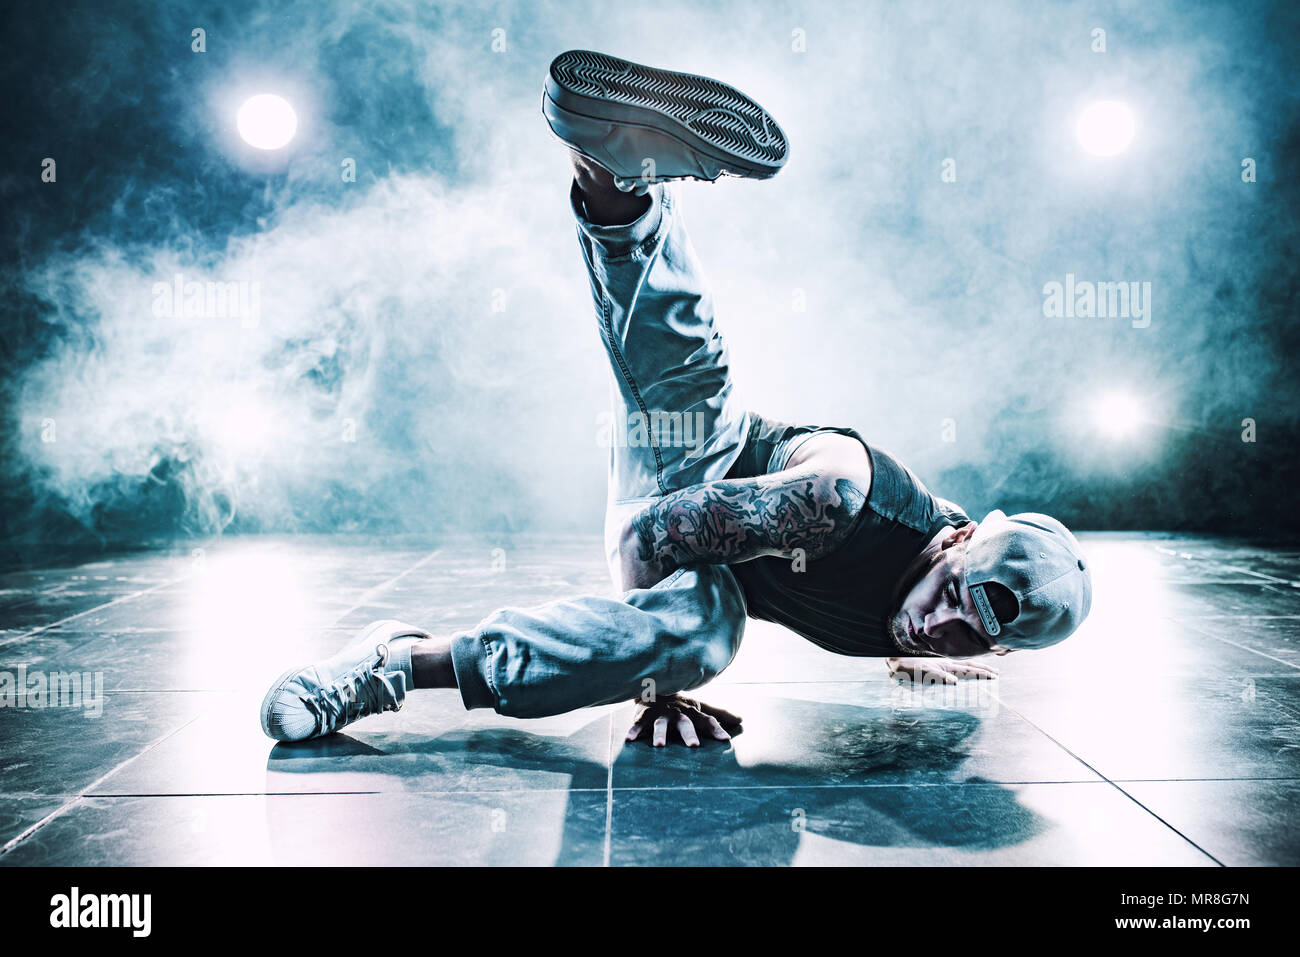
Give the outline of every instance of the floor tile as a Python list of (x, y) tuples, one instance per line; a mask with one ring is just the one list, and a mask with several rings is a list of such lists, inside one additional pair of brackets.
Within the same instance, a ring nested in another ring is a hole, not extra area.
[[(1099, 777), (1022, 719), (1000, 706), (991, 682), (924, 688), (910, 688), (882, 678), (875, 682), (713, 686), (701, 691), (698, 698), (744, 717), (744, 731), (729, 745), (708, 741), (698, 749), (654, 748), (644, 741), (619, 748), (614, 764), (613, 787), (724, 787), (853, 784), (947, 784), (974, 781), (1095, 781)], [(614, 713), (614, 729), (617, 734), (631, 725), (631, 706)]]
[(0, 859), (0, 865), (117, 866), (305, 865), (335, 868), (355, 866), (564, 865), (599, 866), (603, 859), (607, 801), (604, 793), (522, 792), (493, 793), (321, 795), (89, 798), (48, 824)]
[(0, 845), (46, 821), (1, 858), (0, 863), (402, 863), (601, 864), (608, 812), (612, 863), (811, 864), (1295, 864), (1300, 755), (1300, 592), (1300, 550), (1195, 535), (1084, 533), (1096, 583), (1092, 616), (1075, 637), (1049, 650), (997, 658), (999, 680), (917, 689), (890, 681), (880, 660), (833, 656), (771, 623), (751, 621), (737, 660), (697, 697), (745, 716), (745, 731), (729, 746), (710, 743), (696, 750), (623, 744), (631, 703), (529, 722), (464, 709), (454, 691), (413, 694), (401, 712), (367, 719), (328, 739), (297, 746), (273, 745), (256, 720), (264, 687), (289, 665), (329, 655), (372, 619), (395, 616), (442, 634), (465, 630), (501, 605), (528, 606), (583, 593), (613, 594), (597, 536), (332, 537), (246, 538), (18, 567), (0, 573), (0, 673), (87, 673), (102, 680), (101, 713), (74, 707), (0, 708)]
[(437, 791), (498, 791), (544, 789), (606, 789), (610, 746), (610, 709), (587, 709), (552, 718), (519, 722), (482, 710), (467, 712), (455, 691), (411, 695), (400, 712), (371, 716), (328, 738), (294, 744), (277, 744), (264, 736), (258, 721), (260, 696), (218, 695), (201, 716), (177, 734), (94, 789), (99, 795)]
[(1125, 782), (1120, 786), (1150, 810), (1226, 865), (1233, 866), (1279, 865), (1292, 867), (1300, 866), (1300, 781), (1230, 780), (1224, 781)]
[(203, 710), (201, 696), (177, 694), (104, 694), (96, 705), (94, 695), (86, 695), (83, 707), (0, 708), (0, 794), (76, 794), (124, 762), (138, 757), (152, 744), (179, 730)]
[(1136, 865), (1213, 865), (1212, 860), (1108, 784), (957, 785), (884, 787), (792, 788), (614, 791), (610, 864), (690, 866), (709, 865), (943, 866)]
[(1244, 777), (1300, 778), (1300, 675), (1245, 677), (1218, 674), (1204, 677), (1128, 678), (1121, 672), (1107, 681), (1083, 680), (1068, 677), (1004, 683), (1000, 695), (1006, 704), (1110, 780)]
[[(0, 847), (18, 837), (29, 828), (38, 823), (69, 801), (74, 799), (76, 795), (8, 795), (0, 794)], [(0, 865), (4, 864), (4, 857), (0, 856)]]

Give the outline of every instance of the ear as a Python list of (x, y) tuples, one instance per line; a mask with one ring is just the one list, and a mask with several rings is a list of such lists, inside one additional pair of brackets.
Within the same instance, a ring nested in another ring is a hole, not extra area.
[(951, 528), (944, 539), (941, 544), (941, 548), (946, 549), (966, 541), (973, 535), (978, 525), (979, 524), (973, 521), (959, 528)]

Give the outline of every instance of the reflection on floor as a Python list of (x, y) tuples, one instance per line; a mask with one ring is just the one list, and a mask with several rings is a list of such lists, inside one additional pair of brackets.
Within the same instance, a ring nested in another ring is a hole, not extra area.
[[(264, 688), (285, 666), (330, 652), (372, 618), (397, 617), (444, 632), (469, 626), (499, 604), (527, 605), (609, 587), (596, 540), (463, 540), (418, 544), (313, 538), (229, 540), (201, 549), (130, 553), (88, 563), (50, 561), (0, 577), (0, 864), (910, 864), (1300, 864), (1300, 552), (1165, 535), (1082, 535), (1096, 574), (1094, 615), (1076, 637), (1052, 650), (1006, 657), (998, 681), (913, 689), (888, 680), (881, 661), (835, 657), (774, 626), (751, 621), (738, 660), (699, 696), (745, 716), (745, 732), (730, 746), (658, 750), (620, 743), (631, 704), (525, 722), (464, 710), (455, 692), (417, 692), (400, 713), (365, 720), (334, 737), (298, 747), (273, 746), (258, 728), (257, 707)], [(57, 703), (35, 693), (56, 673), (84, 675), (79, 699)]]

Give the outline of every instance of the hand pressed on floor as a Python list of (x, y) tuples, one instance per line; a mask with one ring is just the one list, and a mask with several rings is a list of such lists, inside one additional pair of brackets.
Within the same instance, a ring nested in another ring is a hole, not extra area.
[(633, 723), (626, 736), (626, 742), (632, 742), (647, 736), (654, 747), (666, 746), (671, 732), (674, 741), (679, 741), (689, 747), (699, 747), (701, 737), (721, 741), (730, 741), (733, 735), (742, 732), (742, 718), (727, 711), (680, 695), (667, 695), (649, 703), (638, 701)]
[(966, 660), (958, 661), (946, 658), (887, 658), (886, 663), (891, 677), (904, 677), (916, 683), (929, 684), (955, 684), (961, 679), (993, 679), (999, 677), (998, 669), (990, 665), (976, 664)]

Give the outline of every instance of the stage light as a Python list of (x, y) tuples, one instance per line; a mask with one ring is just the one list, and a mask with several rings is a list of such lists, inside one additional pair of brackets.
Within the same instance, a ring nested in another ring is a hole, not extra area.
[(1101, 397), (1094, 407), (1093, 422), (1098, 431), (1109, 438), (1119, 440), (1129, 437), (1147, 420), (1142, 404), (1132, 395), (1122, 392), (1112, 392)]
[(237, 126), (240, 136), (250, 145), (261, 150), (274, 150), (282, 148), (291, 141), (297, 130), (297, 115), (287, 100), (275, 94), (258, 94), (247, 99), (239, 109), (237, 116)]
[(1089, 152), (1098, 156), (1114, 156), (1126, 150), (1135, 135), (1135, 121), (1133, 113), (1126, 104), (1118, 101), (1099, 101), (1091, 104), (1082, 111), (1077, 124), (1076, 135), (1081, 145)]

